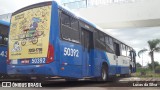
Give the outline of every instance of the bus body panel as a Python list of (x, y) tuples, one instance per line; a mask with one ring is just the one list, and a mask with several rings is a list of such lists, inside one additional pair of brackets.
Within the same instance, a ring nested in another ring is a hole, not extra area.
[(118, 74), (125, 74), (129, 73), (130, 63), (130, 61), (128, 57), (120, 56), (118, 58)]
[(6, 62), (7, 56), (6, 57), (7, 53), (7, 47), (5, 46), (0, 46), (0, 74), (7, 74), (7, 66)]
[[(122, 74), (128, 74), (129, 72), (129, 66), (130, 68), (129, 64), (129, 60), (127, 60), (127, 57), (119, 58), (116, 60), (116, 59), (114, 60), (115, 57), (114, 56), (116, 55), (109, 53), (99, 50), (96, 50), (95, 48), (95, 52), (94, 56), (95, 54), (94, 59), (95, 57), (94, 62), (94, 64), (93, 65), (95, 69), (94, 73), (95, 71), (96, 73), (95, 72), (94, 76), (100, 76), (101, 66), (102, 68), (102, 63), (105, 62), (108, 64), (108, 73), (109, 75)], [(124, 62), (121, 62), (122, 60), (128, 61), (125, 65)], [(97, 72), (98, 70), (100, 72)]]
[[(0, 74), (7, 74), (7, 62), (6, 64), (7, 56), (7, 45), (5, 45), (1, 43), (0, 44)], [(2, 27), (0, 27), (1, 30), (3, 28), (3, 26), (7, 28), (4, 28), (7, 30), (4, 30), (0, 31), (1, 32), (7, 32), (4, 34), (8, 34), (6, 35), (5, 36), (8, 37), (9, 25), (9, 23), (4, 21), (0, 20), (0, 26), (2, 26)], [(4, 36), (3, 34), (0, 33), (0, 36)], [(3, 39), (2, 37), (1, 40)], [(6, 44), (8, 44), (7, 42)]]
[(106, 55), (105, 52), (97, 49), (94, 49), (94, 57), (93, 55), (94, 59), (94, 64), (91, 66), (93, 66), (92, 69), (93, 67), (93, 72), (95, 77), (99, 77), (101, 75), (101, 71), (102, 63), (105, 62), (109, 65), (110, 64), (106, 56), (104, 55)]
[(33, 76), (57, 76), (58, 75), (57, 71), (58, 73), (57, 68), (59, 66), (56, 66), (60, 64), (57, 62), (53, 62), (49, 64), (35, 65), (8, 65), (8, 66), (7, 70), (9, 75), (24, 75), (28, 76), (26, 75)]
[(113, 58), (109, 57), (109, 61), (113, 63), (110, 63), (110, 71), (109, 69), (110, 73), (108, 74), (112, 75), (121, 74), (128, 74), (129, 72), (130, 65), (128, 64), (130, 63), (128, 57), (124, 57), (118, 56), (118, 57), (112, 54), (112, 56), (110, 53), (110, 57), (111, 55), (112, 57)]
[(63, 76), (67, 76), (70, 77), (68, 76), (77, 77), (79, 78), (82, 77), (82, 61), (83, 63), (82, 58), (82, 47), (80, 45), (71, 43), (69, 42), (59, 40), (61, 41), (59, 43), (60, 47), (59, 45), (60, 49), (60, 55), (59, 53), (60, 61), (60, 65), (61, 65), (59, 70), (59, 74)]

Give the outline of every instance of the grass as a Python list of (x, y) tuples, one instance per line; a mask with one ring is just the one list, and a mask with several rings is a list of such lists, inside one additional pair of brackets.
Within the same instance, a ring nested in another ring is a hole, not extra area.
[[(132, 76), (139, 77), (148, 78), (149, 77), (153, 77), (160, 78), (160, 74), (154, 73), (153, 73), (151, 69), (145, 68), (137, 68), (137, 69), (136, 73), (132, 74)], [(142, 76), (142, 73), (146, 73), (144, 74)]]

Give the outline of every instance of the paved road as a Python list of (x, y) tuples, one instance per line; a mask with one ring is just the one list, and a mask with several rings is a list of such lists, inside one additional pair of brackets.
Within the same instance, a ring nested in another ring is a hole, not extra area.
[(60, 87), (62, 88), (0, 88), (0, 90), (159, 90), (159, 88), (154, 88), (150, 87), (146, 88), (142, 88), (136, 87), (137, 88), (133, 87), (62, 87), (64, 88)]
[[(145, 84), (143, 83), (145, 82), (137, 82), (140, 81), (153, 81), (154, 79), (154, 83), (156, 81), (160, 81), (160, 80), (158, 77), (157, 79), (149, 78), (143, 79), (145, 78), (130, 77), (128, 78), (117, 78), (115, 79), (114, 77), (113, 81), (107, 82), (103, 83), (105, 82), (97, 82), (85, 81), (81, 80), (77, 82), (66, 82), (66, 81), (62, 79), (57, 80), (53, 79), (55, 80), (50, 80), (46, 83), (42, 83), (43, 88), (2, 88), (1, 85), (1, 81), (0, 84), (0, 90), (49, 90), (53, 89), (58, 90), (160, 90), (160, 87), (145, 87), (141, 88), (143, 87), (124, 87), (129, 85), (132, 86), (133, 86), (133, 83), (132, 81), (138, 81), (134, 83), (134, 84), (141, 85), (141, 83)], [(17, 80), (18, 81), (14, 80), (10, 80), (13, 81), (16, 83), (27, 83), (25, 82), (24, 82)], [(11, 81), (9, 80), (0, 80), (3, 81)], [(160, 86), (160, 83), (158, 83), (159, 86)], [(30, 81), (29, 83), (31, 83)], [(155, 83), (157, 84), (157, 82)]]

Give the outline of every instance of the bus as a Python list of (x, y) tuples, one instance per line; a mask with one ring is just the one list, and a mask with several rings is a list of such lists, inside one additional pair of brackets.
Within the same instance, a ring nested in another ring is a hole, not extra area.
[(9, 62), (7, 70), (9, 75), (12, 76), (33, 77), (37, 78), (41, 77), (55, 77), (53, 76), (61, 77), (67, 80), (75, 80), (85, 78), (93, 78), (96, 80), (106, 81), (109, 77), (114, 76), (118, 74), (121, 75), (125, 75), (130, 74), (136, 71), (135, 66), (136, 62), (135, 58), (136, 54), (134, 49), (121, 41), (108, 34), (103, 32), (100, 28), (86, 20), (81, 17), (75, 15), (75, 14), (61, 6), (54, 1), (44, 2), (28, 6), (16, 11), (12, 15), (9, 36), (9, 53), (7, 61)]
[(0, 78), (5, 78), (3, 77), (7, 76), (7, 62), (6, 64), (7, 56), (7, 50), (8, 46), (7, 48), (8, 42), (8, 37), (9, 27), (9, 23), (4, 21), (0, 20)]

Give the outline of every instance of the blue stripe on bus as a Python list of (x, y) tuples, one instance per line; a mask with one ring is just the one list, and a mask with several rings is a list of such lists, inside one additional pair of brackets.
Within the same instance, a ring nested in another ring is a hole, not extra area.
[[(0, 74), (7, 74), (7, 65), (6, 60), (7, 58), (6, 56), (7, 52), (6, 54), (7, 50), (7, 46), (5, 46), (1, 45), (0, 48)], [(11, 24), (5, 21), (0, 20), (0, 24), (2, 25), (9, 26)], [(7, 32), (9, 31), (8, 29)], [(8, 28), (9, 30), (9, 27)]]

